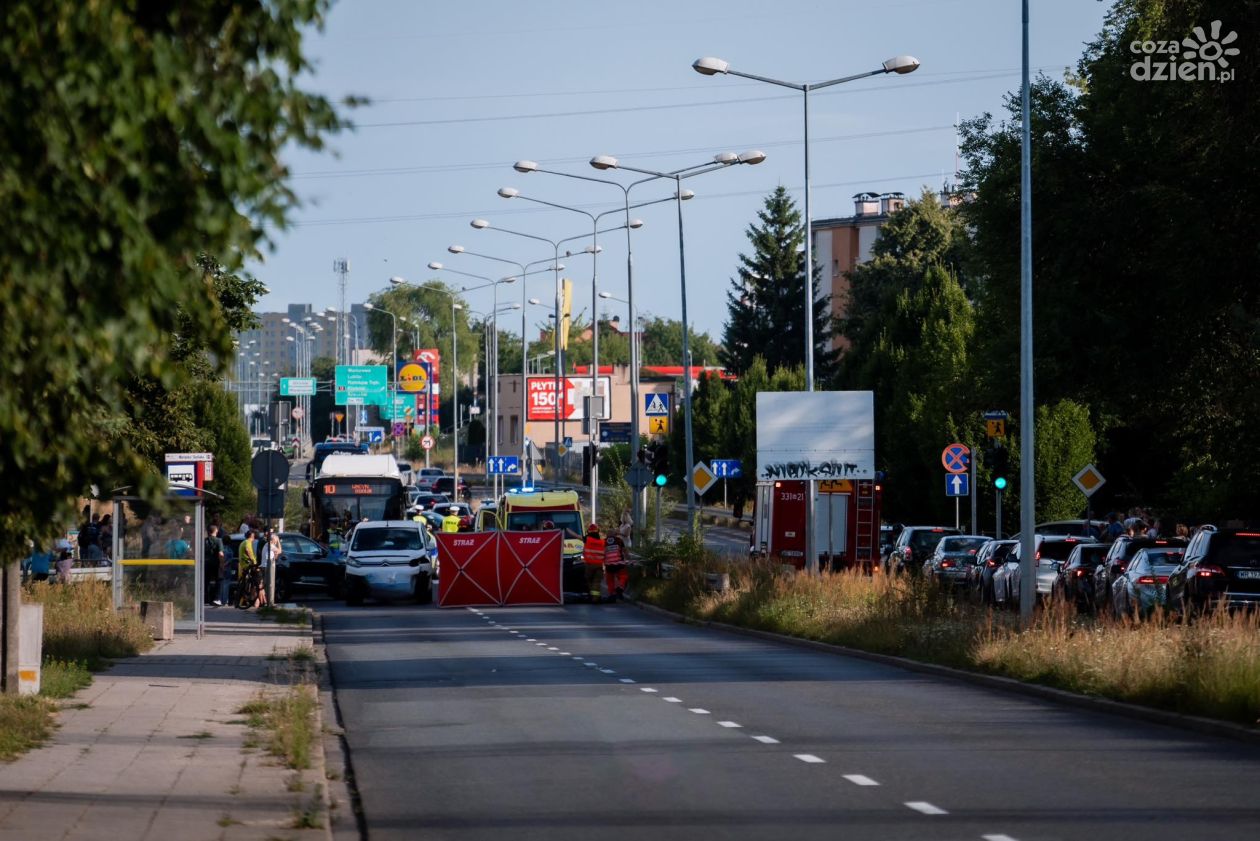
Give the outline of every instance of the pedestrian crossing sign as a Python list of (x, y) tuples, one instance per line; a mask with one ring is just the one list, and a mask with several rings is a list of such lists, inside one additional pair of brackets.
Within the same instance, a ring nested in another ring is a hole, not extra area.
[(665, 435), (669, 433), (669, 416), (648, 416), (648, 433), (654, 435)]
[(667, 417), (670, 413), (669, 409), (670, 395), (658, 393), (645, 394), (645, 413), (649, 418), (656, 417)]

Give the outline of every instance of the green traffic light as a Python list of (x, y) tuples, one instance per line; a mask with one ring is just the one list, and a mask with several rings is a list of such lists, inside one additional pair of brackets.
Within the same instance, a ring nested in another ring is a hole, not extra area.
[(1003, 490), (1007, 487), (1007, 482), (1006, 478), (1002, 477), (997, 477), (994, 481), (995, 488), (999, 490)]
[(666, 485), (667, 481), (667, 476), (664, 474), (659, 474), (655, 476), (654, 482), (658, 487), (662, 487)]

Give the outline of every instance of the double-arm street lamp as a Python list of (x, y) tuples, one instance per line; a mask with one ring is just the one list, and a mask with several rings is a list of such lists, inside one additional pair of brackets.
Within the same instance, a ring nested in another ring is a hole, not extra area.
[[(728, 62), (715, 57), (704, 57), (696, 60), (692, 66), (696, 72), (709, 76), (720, 74), (736, 76), (801, 91), (803, 106), (804, 185), (803, 211), (805, 220), (804, 263), (804, 342), (806, 391), (813, 392), (815, 385), (814, 352), (814, 271), (811, 206), (809, 123), (809, 95), (812, 91), (864, 78), (891, 73), (902, 75), (910, 73), (919, 67), (919, 61), (912, 56), (902, 55), (887, 59), (878, 69), (816, 83), (797, 83), (742, 72), (731, 69)], [(809, 571), (816, 573), (814, 484), (811, 480), (806, 505), (806, 566)]]
[[(691, 384), (691, 366), (685, 273), (684, 236), (682, 206), (684, 199), (681, 180), (739, 164), (756, 165), (767, 159), (765, 153), (758, 150), (751, 150), (741, 154), (721, 153), (710, 162), (669, 172), (662, 172), (626, 165), (611, 156), (603, 155), (592, 158), (590, 164), (600, 170), (619, 169), (648, 176), (652, 179), (672, 179), (675, 183), (675, 201), (677, 212), (679, 239), (680, 283), (683, 353), (683, 396), (685, 443), (685, 470), (684, 485), (688, 508), (688, 532), (693, 536), (695, 532), (695, 496), (693, 488), (694, 455), (692, 429)], [(639, 408), (636, 404), (634, 411), (636, 417)]]
[(889, 73), (908, 74), (919, 68), (919, 61), (912, 56), (902, 55), (887, 60), (878, 69), (816, 83), (797, 83), (747, 73), (731, 69), (728, 62), (718, 58), (708, 57), (697, 59), (692, 66), (699, 74), (710, 76), (721, 74), (736, 76), (796, 90), (802, 92), (804, 139), (804, 198), (805, 236), (804, 249), (805, 271), (805, 372), (807, 391), (814, 391), (813, 282), (812, 227), (810, 188), (809, 103), (809, 95), (811, 91), (865, 78)]

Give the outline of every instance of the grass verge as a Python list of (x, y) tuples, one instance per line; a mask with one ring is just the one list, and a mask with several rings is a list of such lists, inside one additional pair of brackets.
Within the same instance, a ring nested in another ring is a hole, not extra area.
[[(636, 587), (642, 600), (697, 619), (716, 621), (1038, 683), (1076, 692), (1253, 726), (1260, 724), (1260, 615), (1217, 612), (1190, 621), (1159, 616), (1138, 623), (1077, 615), (1069, 606), (1055, 605), (1038, 613), (1032, 628), (1021, 630), (1014, 615), (978, 608), (923, 580), (843, 573), (812, 577), (784, 574), (777, 565), (722, 559), (686, 541), (646, 551), (649, 561), (669, 556), (674, 566), (670, 579), (643, 577)], [(732, 589), (713, 593), (705, 587), (705, 572), (728, 572)]]
[(256, 613), (260, 618), (282, 624), (301, 626), (306, 626), (310, 624), (310, 613), (305, 610), (296, 610), (268, 605), (258, 609)]
[(53, 705), (48, 699), (38, 696), (6, 696), (0, 696), (0, 761), (9, 761), (38, 746), (49, 737), (53, 728)]
[(313, 743), (316, 737), (314, 712), (317, 701), (314, 687), (308, 683), (289, 687), (280, 694), (262, 694), (237, 711), (246, 717), (247, 723), (255, 732), (256, 742), (264, 746), (269, 754), (280, 760), (285, 767), (294, 770), (304, 770), (310, 767)]

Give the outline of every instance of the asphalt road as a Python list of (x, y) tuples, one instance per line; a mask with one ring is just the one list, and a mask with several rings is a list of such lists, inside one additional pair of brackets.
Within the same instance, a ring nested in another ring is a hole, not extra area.
[(471, 610), (399, 605), (354, 609), (323, 603), (328, 651), (370, 839), (698, 839), (965, 839), (997, 841), (1256, 838), (1260, 833), (1260, 749), (1159, 726), (1083, 711), (861, 661), (668, 622), (626, 605)]

